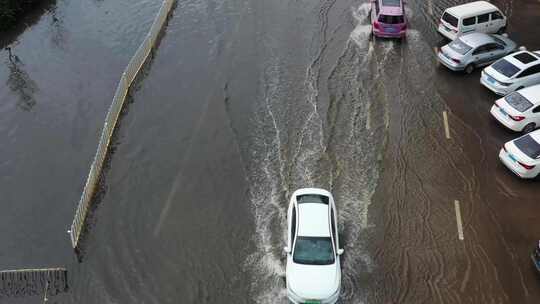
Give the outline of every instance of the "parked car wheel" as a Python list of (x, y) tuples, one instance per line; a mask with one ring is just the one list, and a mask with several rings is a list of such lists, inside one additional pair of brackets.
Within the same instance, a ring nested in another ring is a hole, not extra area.
[(465, 73), (467, 74), (471, 74), (474, 71), (475, 67), (473, 64), (469, 64), (465, 69)]
[(501, 35), (506, 32), (506, 26), (504, 26), (500, 28), (497, 33)]
[(527, 124), (523, 129), (522, 132), (525, 133), (529, 133), (535, 130), (536, 126), (535, 123), (531, 123)]

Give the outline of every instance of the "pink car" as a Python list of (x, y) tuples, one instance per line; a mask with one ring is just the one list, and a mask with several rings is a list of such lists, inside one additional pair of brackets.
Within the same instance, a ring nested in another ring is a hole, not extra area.
[(406, 36), (407, 24), (403, 0), (371, 0), (372, 6), (371, 12), (372, 30), (373, 34), (377, 37), (392, 38), (403, 38)]

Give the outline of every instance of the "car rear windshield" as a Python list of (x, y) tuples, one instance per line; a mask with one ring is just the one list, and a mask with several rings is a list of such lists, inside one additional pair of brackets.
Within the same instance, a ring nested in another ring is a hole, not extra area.
[(472, 48), (472, 47), (468, 45), (460, 39), (458, 38), (450, 43), (449, 46), (451, 49), (457, 52), (462, 55), (464, 55), (469, 52)]
[(334, 256), (331, 239), (328, 237), (298, 237), (296, 241), (293, 259), (295, 263), (311, 265), (329, 265), (334, 263)]
[(492, 68), (498, 72), (509, 78), (513, 76), (518, 72), (520, 71), (520, 69), (506, 60), (505, 59), (501, 59), (492, 65)]
[(442, 21), (443, 20), (448, 23), (457, 28), (458, 26), (458, 19), (452, 15), (446, 12), (445, 12), (442, 17)]
[(382, 0), (382, 4), (383, 6), (387, 6), (400, 7), (401, 5), (401, 0)]
[(540, 158), (540, 143), (539, 143), (533, 139), (530, 135), (527, 135), (515, 140), (514, 143), (520, 150), (528, 156), (533, 159), (537, 159)]
[(518, 92), (513, 92), (511, 93), (505, 97), (506, 102), (509, 104), (515, 109), (520, 112), (523, 112), (531, 108), (533, 105), (531, 102)]
[(401, 15), (382, 15), (382, 13), (379, 17), (379, 22), (387, 24), (399, 24), (404, 23), (404, 17)]
[(319, 195), (315, 194), (308, 194), (306, 195), (298, 195), (297, 197), (297, 201), (299, 204), (306, 203), (318, 203), (328, 205), (329, 201), (329, 198), (326, 196)]

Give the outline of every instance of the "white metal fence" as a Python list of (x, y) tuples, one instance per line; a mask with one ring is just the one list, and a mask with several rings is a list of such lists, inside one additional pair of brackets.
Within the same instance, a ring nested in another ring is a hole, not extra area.
[(80, 199), (70, 231), (71, 241), (73, 248), (77, 248), (79, 239), (84, 226), (86, 217), (93, 197), (96, 191), (108, 150), (111, 138), (121, 111), (123, 107), (128, 91), (131, 85), (148, 58), (157, 41), (158, 37), (165, 25), (175, 0), (164, 0), (156, 17), (148, 33), (127, 66), (121, 77), (111, 105), (107, 114), (95, 157), (91, 166), (89, 174)]
[(68, 281), (66, 268), (52, 268), (50, 269), (27, 269), (0, 271), (0, 303), (5, 303), (2, 298), (12, 297), (33, 296), (42, 294), (49, 295), (54, 295), (68, 291)]

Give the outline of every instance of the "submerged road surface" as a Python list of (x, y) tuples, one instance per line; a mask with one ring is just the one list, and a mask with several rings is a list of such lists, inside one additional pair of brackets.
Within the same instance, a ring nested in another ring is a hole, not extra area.
[[(179, 1), (156, 54), (136, 87), (117, 131), (111, 162), (106, 175), (106, 193), (95, 213), (83, 262), (70, 269), (72, 288), (64, 303), (286, 303), (284, 246), (287, 203), (293, 191), (301, 187), (321, 187), (332, 191), (336, 200), (344, 249), (341, 303), (540, 303), (540, 281), (530, 262), (529, 254), (540, 234), (539, 181), (520, 181), (498, 162), (497, 154), (501, 144), (517, 135), (506, 131), (489, 117), (489, 109), (496, 98), (479, 84), (479, 71), (468, 76), (450, 72), (436, 64), (434, 48), (441, 43), (434, 27), (443, 9), (462, 2), (409, 0), (407, 14), (411, 22), (405, 42), (372, 39), (368, 1), (317, 1), (193, 0)], [(538, 20), (540, 5), (536, 0), (494, 1), (509, 17), (509, 36), (530, 49), (540, 49)]]

